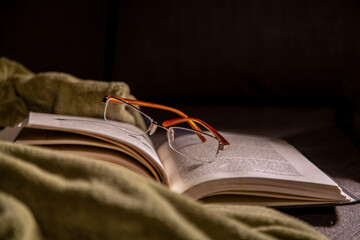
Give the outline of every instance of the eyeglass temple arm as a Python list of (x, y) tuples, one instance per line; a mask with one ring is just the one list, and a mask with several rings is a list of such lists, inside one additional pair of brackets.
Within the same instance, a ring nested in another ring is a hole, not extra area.
[(168, 127), (184, 122), (195, 122), (200, 124), (213, 133), (215, 137), (219, 140), (220, 144), (220, 149), (218, 150), (224, 150), (228, 149), (230, 144), (218, 131), (213, 128), (208, 124), (202, 120), (195, 118), (188, 117), (184, 118), (180, 118), (168, 120), (163, 122), (162, 124), (164, 127)]
[[(188, 117), (186, 114), (179, 110), (174, 108), (159, 104), (158, 104), (131, 99), (125, 98), (116, 97), (110, 96), (106, 96), (103, 100), (105, 103), (110, 97), (110, 101), (113, 99), (118, 99), (126, 102), (133, 105), (137, 105), (147, 107), (155, 108), (169, 111), (174, 113), (182, 117), (183, 118), (187, 119)], [(185, 121), (188, 122), (192, 129), (199, 131), (201, 131), (201, 129), (190, 119)], [(198, 134), (200, 138), (204, 143), (206, 140), (202, 135)]]

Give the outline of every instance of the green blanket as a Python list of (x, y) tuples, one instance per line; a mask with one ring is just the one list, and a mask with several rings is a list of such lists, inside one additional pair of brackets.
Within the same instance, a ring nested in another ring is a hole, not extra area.
[[(0, 239), (154, 239), (325, 239), (325, 237), (303, 222), (272, 209), (263, 207), (204, 205), (186, 197), (173, 193), (164, 186), (151, 180), (146, 179), (115, 164), (63, 154), (45, 149), (0, 141)], [(95, 81), (78, 79), (68, 74), (56, 73), (46, 73), (34, 74), (16, 62), (3, 58), (0, 61), (0, 96), (3, 101), (0, 104), (0, 126), (12, 125), (23, 119), (29, 110), (74, 115), (101, 116), (104, 107), (100, 104), (102, 95), (114, 95), (131, 98), (127, 85), (123, 83), (102, 83)], [(138, 120), (134, 113), (123, 111), (122, 116), (135, 125)]]
[(263, 207), (239, 206), (207, 206), (169, 191), (166, 187), (154, 181), (146, 179), (117, 165), (100, 161), (62, 154), (39, 148), (10, 143), (0, 142), (0, 239), (146, 239), (305, 239), (324, 239), (324, 237), (309, 226), (298, 220), (274, 210)]

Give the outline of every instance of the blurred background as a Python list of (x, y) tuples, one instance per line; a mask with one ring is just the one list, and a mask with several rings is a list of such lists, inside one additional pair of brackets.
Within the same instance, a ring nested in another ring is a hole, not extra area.
[[(126, 82), (137, 99), (178, 107), (188, 114), (208, 121), (215, 127), (233, 129), (283, 137), (322, 125), (340, 125), (351, 133), (356, 132), (360, 136), (360, 116), (359, 112), (360, 92), (360, 2), (356, 0), (318, 0), (314, 1), (294, 0), (181, 0), (173, 1), (165, 0), (143, 1), (139, 0), (99, 1), (51, 1), (41, 0), (31, 1), (0, 1), (0, 55), (18, 61), (35, 73), (51, 71), (65, 72), (82, 79)], [(147, 109), (146, 113), (156, 118), (165, 112)], [(166, 115), (162, 119), (174, 117)]]
[(284, 0), (223, 0), (219, 1), (199, 0), (171, 1), (165, 0), (143, 1), (138, 0), (100, 1), (27, 1), (0, 1), (0, 55), (18, 61), (34, 72), (58, 71), (72, 74), (80, 78), (108, 81), (123, 81), (128, 83), (133, 94), (139, 99), (163, 103), (203, 103), (238, 104), (327, 105), (339, 105), (350, 102), (356, 105), (359, 99), (359, 67), (360, 49), (359, 44), (360, 2), (355, 0), (340, 1), (328, 0), (305, 1), (301, 0), (288, 1)]

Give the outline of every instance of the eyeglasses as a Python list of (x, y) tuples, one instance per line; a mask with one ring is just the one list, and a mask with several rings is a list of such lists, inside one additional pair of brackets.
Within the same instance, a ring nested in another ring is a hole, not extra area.
[[(163, 105), (136, 100), (110, 96), (106, 96), (103, 100), (105, 104), (104, 115), (105, 120), (114, 126), (119, 126), (118, 122), (123, 122), (121, 116), (125, 109), (141, 116), (143, 120), (143, 132), (140, 134), (147, 134), (152, 135), (156, 130), (159, 127), (167, 131), (168, 143), (173, 150), (185, 157), (202, 162), (211, 162), (215, 160), (219, 152), (228, 149), (230, 145), (228, 141), (217, 131), (208, 124), (201, 120), (196, 118), (189, 117), (184, 113), (174, 108)], [(165, 121), (160, 125), (147, 115), (138, 109), (136, 106), (150, 107), (170, 111), (180, 116), (180, 118), (173, 119)], [(192, 128), (174, 127), (174, 125), (186, 122)], [(200, 125), (209, 131), (202, 131), (199, 126)], [(137, 134), (133, 132), (127, 132), (130, 134)]]

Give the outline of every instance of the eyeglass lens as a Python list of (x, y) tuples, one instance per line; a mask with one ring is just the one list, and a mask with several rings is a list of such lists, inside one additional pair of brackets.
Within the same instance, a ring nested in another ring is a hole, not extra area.
[(217, 139), (206, 134), (201, 134), (205, 139), (204, 143), (199, 137), (198, 133), (189, 129), (175, 127), (171, 127), (168, 132), (168, 138), (170, 147), (177, 152), (182, 155), (190, 158), (197, 161), (206, 162), (213, 162), (216, 156), (219, 143)]

